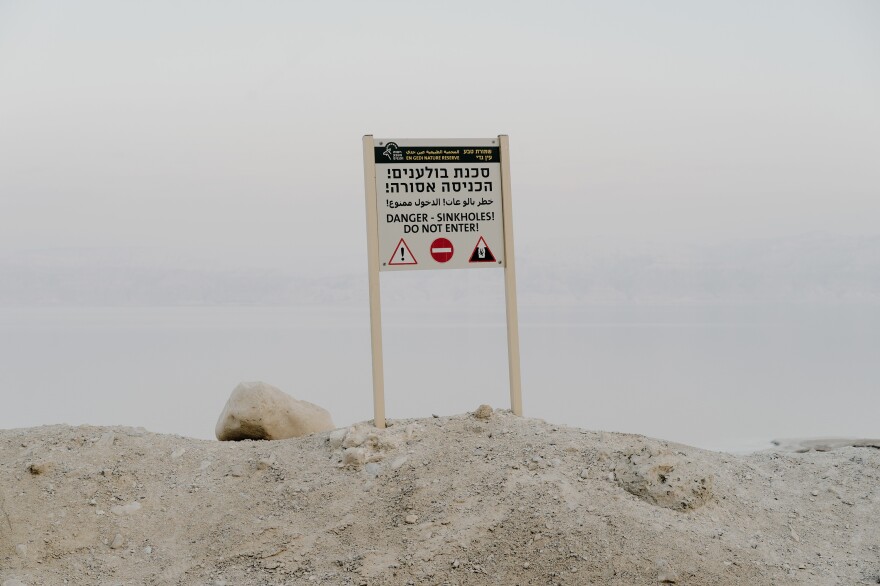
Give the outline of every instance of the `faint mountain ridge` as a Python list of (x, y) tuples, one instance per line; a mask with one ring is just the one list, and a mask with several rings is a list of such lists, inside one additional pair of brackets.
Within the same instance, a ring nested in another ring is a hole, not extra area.
[[(549, 257), (527, 243), (518, 253), (518, 288), (520, 304), (636, 303), (641, 304), (798, 302), (807, 303), (880, 303), (880, 236), (854, 237), (810, 234), (792, 238), (736, 241), (712, 245), (654, 245), (590, 248), (583, 243), (567, 243), (565, 255)], [(110, 249), (97, 248), (30, 251), (0, 254), (0, 305), (72, 306), (327, 305), (366, 304), (367, 288), (366, 267), (361, 258), (329, 253), (322, 257), (296, 258), (274, 251), (186, 251), (148, 248)], [(454, 278), (446, 271), (419, 271), (418, 277), (409, 276), (382, 292), (386, 303), (428, 302), (439, 305), (497, 299), (494, 281), (476, 277), (471, 271), (456, 271)]]

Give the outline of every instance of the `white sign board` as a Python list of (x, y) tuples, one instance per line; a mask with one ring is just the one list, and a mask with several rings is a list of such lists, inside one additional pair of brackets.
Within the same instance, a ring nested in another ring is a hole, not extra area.
[(374, 422), (379, 429), (385, 427), (384, 376), (381, 318), (380, 271), (423, 269), (504, 267), (511, 411), (522, 416), (518, 323), (510, 184), (509, 139), (505, 134), (492, 139), (374, 139), (372, 135), (365, 135), (363, 142), (372, 359), (373, 372)]
[(375, 167), (380, 271), (425, 269), (505, 267), (505, 261), (501, 173), (499, 139), (374, 139), (373, 155)]

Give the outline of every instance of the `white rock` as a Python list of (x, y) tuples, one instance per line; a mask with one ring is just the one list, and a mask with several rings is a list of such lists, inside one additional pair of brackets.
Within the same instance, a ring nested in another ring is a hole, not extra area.
[(392, 461), (390, 465), (393, 470), (397, 470), (403, 466), (407, 462), (409, 458), (407, 455), (403, 455), (396, 458)]
[(261, 471), (266, 470), (271, 468), (275, 468), (276, 464), (275, 460), (274, 455), (270, 455), (259, 458), (256, 464), (256, 469)]
[(120, 516), (129, 515), (138, 511), (142, 508), (141, 504), (138, 502), (134, 502), (124, 505), (117, 505), (111, 507), (111, 513)]
[(377, 434), (373, 436), (375, 439), (375, 445), (378, 450), (387, 451), (395, 450), (399, 445), (398, 440), (393, 436), (389, 434)]
[(335, 429), (330, 414), (324, 409), (306, 401), (297, 400), (271, 385), (261, 382), (245, 382), (238, 385), (231, 394), (218, 420), (215, 430), (217, 438), (222, 441), (252, 439), (265, 439), (270, 440), (291, 438), (324, 431), (329, 431)]
[(405, 522), (408, 524), (414, 524), (418, 521), (418, 517), (414, 514), (410, 514), (405, 517)]
[(27, 553), (27, 545), (25, 544), (18, 544), (15, 548), (17, 554), (21, 557), (26, 557)]
[(114, 538), (110, 545), (111, 549), (117, 549), (121, 548), (124, 544), (123, 538), (121, 534), (117, 533)]
[(664, 559), (654, 560), (658, 572), (657, 581), (662, 584), (673, 584), (677, 583), (678, 578), (676, 573), (667, 560)]
[(342, 442), (342, 446), (346, 448), (361, 447), (365, 442), (370, 434), (370, 430), (361, 426), (353, 426), (347, 430)]
[(359, 448), (348, 448), (344, 450), (342, 465), (349, 467), (355, 467), (362, 466), (367, 458), (364, 449), (357, 447)]
[(337, 449), (341, 448), (344, 440), (348, 431), (346, 428), (343, 428), (332, 431), (329, 436), (329, 441), (331, 449)]

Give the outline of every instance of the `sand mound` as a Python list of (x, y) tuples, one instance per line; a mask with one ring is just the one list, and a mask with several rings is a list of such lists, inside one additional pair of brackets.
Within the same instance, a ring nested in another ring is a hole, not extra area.
[(572, 584), (877, 584), (880, 570), (880, 449), (845, 447), (826, 452), (766, 453), (737, 457), (630, 435), (588, 432), (497, 412), (481, 420), (472, 415), (396, 422), (382, 431), (365, 425), (284, 441), (213, 442), (149, 433), (140, 429), (54, 426), (0, 432), (0, 584), (199, 584), (224, 585), (305, 584)]

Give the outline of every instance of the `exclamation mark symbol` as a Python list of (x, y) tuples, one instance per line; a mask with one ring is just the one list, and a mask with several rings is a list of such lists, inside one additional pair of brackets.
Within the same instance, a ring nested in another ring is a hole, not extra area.
[(397, 245), (394, 249), (389, 259), (387, 264), (392, 266), (409, 265), (416, 265), (418, 263), (411, 250), (407, 246), (404, 240), (401, 238)]

